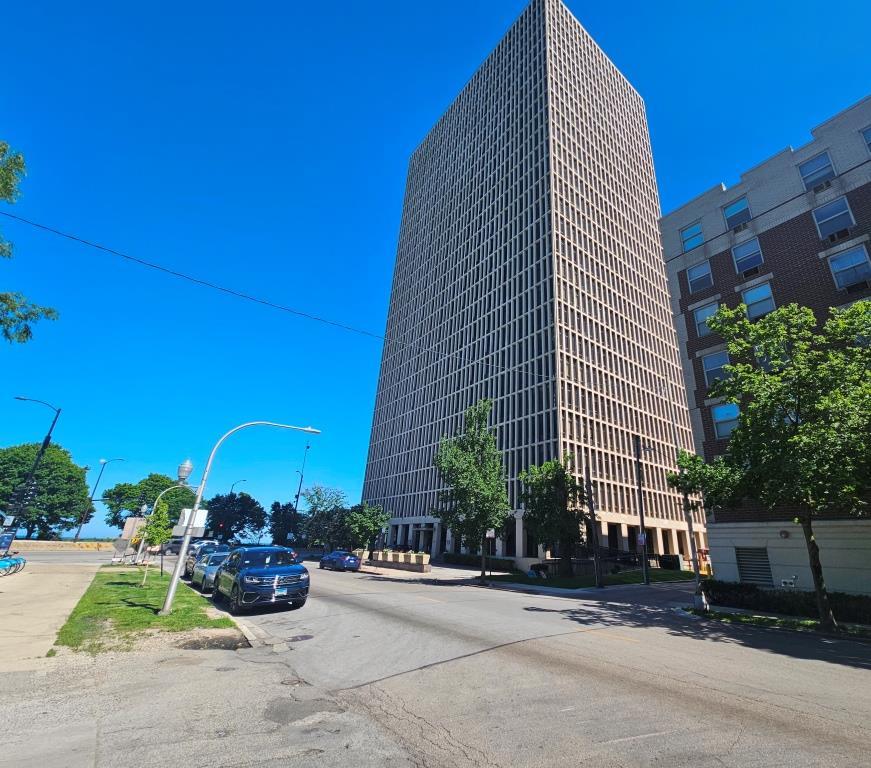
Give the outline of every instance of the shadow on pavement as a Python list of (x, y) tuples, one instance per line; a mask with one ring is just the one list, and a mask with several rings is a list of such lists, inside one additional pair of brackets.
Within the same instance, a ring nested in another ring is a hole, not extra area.
[(871, 669), (871, 645), (846, 638), (832, 638), (796, 631), (727, 624), (714, 620), (692, 619), (674, 613), (673, 609), (628, 601), (623, 603), (612, 598), (589, 607), (555, 608), (528, 606), (523, 609), (528, 612), (559, 614), (568, 621), (591, 627), (660, 627), (673, 636), (689, 638), (701, 642), (729, 643), (763, 651), (804, 659), (821, 661), (864, 669)]

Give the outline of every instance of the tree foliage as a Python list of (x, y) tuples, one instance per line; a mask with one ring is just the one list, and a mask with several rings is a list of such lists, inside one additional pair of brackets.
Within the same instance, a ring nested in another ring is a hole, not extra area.
[(223, 539), (242, 538), (248, 537), (262, 530), (266, 524), (266, 513), (261, 504), (248, 493), (241, 493), (219, 494), (211, 498), (207, 503), (208, 512), (206, 526), (213, 534)]
[(371, 505), (364, 502), (353, 507), (346, 513), (345, 522), (350, 537), (349, 544), (351, 548), (370, 548), (389, 520), (389, 514), (378, 505)]
[(439, 495), (439, 508), (432, 511), (435, 516), (468, 546), (480, 546), (482, 551), (481, 578), (485, 577), (484, 547), (486, 531), (490, 529), (501, 530), (505, 525), (510, 512), (502, 456), (497, 445), (495, 433), (488, 428), (488, 421), (492, 406), (491, 400), (483, 399), (465, 411), (463, 431), (452, 437), (443, 437), (435, 455), (434, 463), (446, 488)]
[(677, 462), (680, 471), (667, 473), (667, 481), (669, 486), (688, 496), (689, 510), (698, 508), (696, 497), (703, 495), (705, 509), (709, 513), (715, 513), (717, 509), (734, 505), (739, 501), (736, 496), (741, 475), (721, 456), (715, 457), (712, 462), (706, 463), (702, 457), (686, 451), (680, 451)]
[(161, 546), (170, 540), (172, 536), (172, 523), (170, 518), (168, 505), (164, 499), (160, 500), (151, 514), (147, 517), (146, 521), (141, 530), (140, 534), (144, 539), (147, 545), (152, 546)]
[(350, 536), (347, 526), (347, 517), (346, 498), (344, 492), (338, 489), (316, 485), (302, 493), (308, 507), (305, 520), (305, 529), (307, 544), (312, 545), (321, 545), (327, 548), (347, 544)]
[[(753, 323), (747, 319), (744, 305), (736, 309), (721, 308), (708, 322), (711, 328), (725, 339), (731, 363), (726, 368), (728, 377), (715, 383), (711, 395), (739, 405), (740, 415), (723, 460), (733, 495), (756, 500), (767, 508), (792, 509), (804, 533), (822, 625), (834, 627), (813, 527), (813, 519), (823, 513), (866, 515), (871, 488), (871, 301), (859, 301), (844, 309), (835, 309), (821, 328), (812, 310), (792, 304), (778, 309)], [(702, 483), (706, 496), (719, 491), (708, 482)], [(712, 479), (722, 481), (725, 473), (715, 472)]]
[(284, 546), (302, 544), (305, 540), (305, 516), (296, 509), (293, 503), (289, 502), (283, 504), (276, 500), (271, 506), (268, 518), (268, 526), (273, 544)]
[[(89, 515), (92, 511), (85, 476), (86, 469), (75, 464), (69, 452), (57, 444), (50, 443), (35, 474), (32, 494), (28, 494), (24, 509), (17, 513), (16, 525), (25, 529), (28, 539), (35, 533), (41, 538), (51, 538), (66, 530), (76, 527), (82, 514)], [(0, 509), (12, 514), (13, 496), (26, 478), (40, 448), (40, 443), (29, 443), (0, 449)]]
[[(153, 473), (135, 483), (119, 483), (103, 492), (102, 498), (108, 510), (105, 520), (108, 525), (122, 529), (126, 519), (131, 516), (138, 516), (143, 504), (150, 507), (155, 501), (160, 492), (172, 486), (177, 485), (176, 481), (165, 475)], [(171, 523), (176, 524), (183, 508), (192, 508), (195, 500), (195, 492), (188, 488), (179, 488), (168, 492), (161, 501), (166, 501)]]
[(574, 546), (583, 541), (584, 522), (588, 518), (584, 507), (585, 497), (583, 483), (573, 474), (573, 456), (567, 456), (564, 461), (553, 459), (545, 462), (540, 466), (532, 466), (521, 472), (520, 477), (523, 487), (521, 498), (524, 505), (524, 526), (540, 545), (556, 545), (560, 558), (560, 571), (565, 575), (572, 575), (571, 557)]
[[(15, 292), (0, 292), (0, 334), (11, 343), (24, 343), (32, 338), (32, 324), (42, 319), (57, 319), (57, 312), (53, 309), (39, 306), (31, 302), (22, 294)], [(0, 200), (11, 204), (16, 201), (19, 193), (18, 186), (25, 173), (25, 162), (22, 154), (12, 151), (6, 142), (0, 141)], [(12, 245), (0, 235), (0, 258), (12, 258)]]

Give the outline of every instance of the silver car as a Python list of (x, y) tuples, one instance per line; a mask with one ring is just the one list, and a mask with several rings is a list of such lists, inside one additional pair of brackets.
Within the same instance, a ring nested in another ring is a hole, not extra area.
[(202, 592), (214, 590), (214, 585), (215, 575), (219, 566), (224, 562), (230, 553), (228, 552), (215, 552), (197, 559), (192, 572), (191, 581), (192, 586), (197, 586)]

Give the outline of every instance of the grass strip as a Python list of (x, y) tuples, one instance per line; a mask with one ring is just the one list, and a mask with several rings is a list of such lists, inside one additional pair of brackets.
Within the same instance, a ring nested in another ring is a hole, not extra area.
[(210, 618), (207, 613), (208, 601), (184, 585), (180, 585), (175, 597), (172, 614), (165, 616), (159, 615), (171, 576), (150, 571), (145, 587), (140, 586), (142, 579), (142, 570), (122, 570), (117, 567), (107, 566), (100, 570), (59, 632), (56, 644), (91, 653), (128, 648), (138, 634), (154, 630), (176, 632), (200, 628), (230, 628), (235, 625), (228, 617)]
[[(570, 577), (550, 577), (546, 579), (532, 578), (524, 574), (514, 574), (496, 575), (488, 577), (488, 581), (570, 589), (586, 588), (595, 586), (595, 580), (593, 576)], [(649, 570), (650, 583), (655, 583), (679, 581), (691, 581), (695, 578), (693, 572), (670, 570), (658, 568)], [(605, 574), (604, 579), (605, 586), (609, 586), (644, 583), (641, 570), (620, 571), (615, 574)]]
[[(704, 618), (731, 624), (740, 624), (752, 626), (815, 632), (820, 630), (820, 623), (818, 619), (804, 618), (788, 618), (760, 615), (726, 613), (714, 611), (705, 611), (689, 608), (687, 612)], [(871, 638), (871, 634), (863, 629), (841, 624), (837, 633), (855, 637)]]

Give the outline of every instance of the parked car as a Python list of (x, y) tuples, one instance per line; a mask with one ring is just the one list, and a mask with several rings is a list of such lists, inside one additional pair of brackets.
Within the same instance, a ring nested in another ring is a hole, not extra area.
[(198, 558), (194, 566), (191, 577), (191, 582), (192, 586), (197, 586), (202, 591), (210, 591), (214, 589), (214, 584), (215, 576), (219, 567), (229, 556), (229, 551), (221, 551), (205, 553)]
[(217, 601), (226, 597), (229, 601), (230, 611), (235, 614), (246, 608), (264, 604), (285, 603), (292, 609), (298, 609), (305, 604), (308, 594), (310, 577), (307, 569), (299, 563), (294, 551), (285, 547), (270, 546), (266, 547), (244, 547), (234, 550), (219, 567), (215, 576), (213, 599)]
[(336, 550), (322, 557), (319, 563), (321, 569), (327, 568), (335, 570), (345, 570), (358, 571), (361, 564), (360, 558), (350, 552), (342, 550)]
[(194, 566), (199, 558), (209, 553), (216, 552), (229, 552), (230, 548), (228, 545), (219, 543), (212, 540), (204, 540), (192, 545), (188, 551), (183, 572), (183, 576), (187, 578), (192, 575)]

